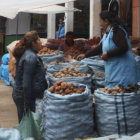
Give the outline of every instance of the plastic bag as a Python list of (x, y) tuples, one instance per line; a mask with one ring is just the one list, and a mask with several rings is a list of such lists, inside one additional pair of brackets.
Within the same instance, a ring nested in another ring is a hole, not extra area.
[(117, 133), (118, 134), (121, 136), (126, 135), (133, 135), (139, 132), (140, 132), (140, 117), (137, 116), (140, 116), (140, 92), (136, 93), (132, 92), (133, 93), (126, 93), (114, 95), (112, 95), (105, 93), (101, 92), (100, 89), (99, 89), (94, 92), (95, 98), (95, 102), (97, 129), (100, 136), (105, 136), (115, 134)]
[(9, 86), (10, 85), (9, 80), (9, 76), (8, 65), (6, 65), (2, 64), (1, 67), (1, 74), (0, 72), (1, 76), (1, 80), (4, 80), (5, 84)]
[(2, 61), (1, 59), (2, 63), (2, 64), (7, 65), (8, 65), (10, 56), (8, 52), (7, 54), (6, 54), (2, 56)]
[[(45, 133), (45, 139), (48, 140), (74, 140), (74, 138), (80, 138), (84, 137), (93, 136), (93, 128), (94, 124), (93, 119), (93, 115), (92, 100), (91, 93), (87, 86), (86, 87), (85, 91), (81, 94), (66, 95), (64, 96), (58, 94), (52, 93), (51, 93), (47, 90), (46, 89), (43, 101), (44, 99), (44, 105), (43, 118)], [(75, 84), (73, 84), (77, 87), (85, 87), (85, 85)]]
[(37, 114), (30, 111), (27, 111), (23, 117), (19, 125), (14, 127), (19, 130), (21, 134), (22, 139), (23, 139), (31, 137), (35, 138), (35, 140), (44, 140), (43, 135), (42, 137), (43, 133), (43, 130), (41, 126), (41, 119), (40, 115)]
[(0, 128), (0, 140), (21, 140), (21, 136), (19, 131), (15, 129), (11, 128), (10, 129), (4, 128)]

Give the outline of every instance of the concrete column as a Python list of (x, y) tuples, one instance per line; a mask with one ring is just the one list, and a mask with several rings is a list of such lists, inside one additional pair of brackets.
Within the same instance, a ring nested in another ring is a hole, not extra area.
[(56, 30), (55, 27), (56, 29), (56, 15), (54, 14), (50, 14), (52, 13), (48, 14), (48, 18), (47, 23), (48, 21), (47, 28), (47, 38), (50, 38), (55, 39), (55, 36), (56, 32), (55, 34)]
[(99, 15), (99, 14), (101, 11), (101, 0), (90, 0), (90, 38), (93, 38), (95, 36), (101, 36), (100, 31)]
[(133, 13), (132, 18), (133, 16), (132, 25), (132, 36), (136, 37), (140, 37), (140, 0), (133, 0), (133, 2), (132, 7), (133, 5), (132, 10), (132, 15)]
[[(65, 33), (69, 31), (73, 31), (74, 27), (74, 12), (66, 12), (65, 15), (65, 19), (66, 17), (65, 22)], [(74, 6), (74, 2), (68, 2), (70, 3), (65, 3), (65, 7), (73, 8)]]

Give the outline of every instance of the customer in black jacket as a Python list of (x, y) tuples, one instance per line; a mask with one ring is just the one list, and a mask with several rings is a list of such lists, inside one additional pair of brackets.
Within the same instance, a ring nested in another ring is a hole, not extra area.
[(16, 60), (16, 71), (15, 84), (12, 96), (13, 96), (13, 99), (17, 107), (18, 113), (18, 118), (20, 123), (21, 120), (23, 115), (24, 109), (29, 109), (34, 112), (35, 112), (35, 99), (38, 98), (43, 98), (43, 95), (44, 91), (47, 87), (45, 79), (45, 70), (41, 59), (37, 56), (37, 52), (41, 49), (41, 42), (39, 37), (36, 31), (30, 31), (32, 32), (28, 32), (24, 35), (24, 39), (17, 44), (13, 52), (13, 54)]

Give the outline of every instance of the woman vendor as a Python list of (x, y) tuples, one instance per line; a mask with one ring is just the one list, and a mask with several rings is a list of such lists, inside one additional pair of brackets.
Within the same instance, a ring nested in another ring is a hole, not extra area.
[(135, 60), (132, 53), (131, 46), (128, 34), (125, 29), (125, 27), (122, 23), (118, 16), (114, 13), (109, 11), (102, 11), (100, 14), (100, 23), (101, 27), (105, 30), (105, 34), (104, 34), (102, 39), (99, 45), (95, 48), (86, 52), (85, 54), (82, 54), (78, 56), (78, 59), (82, 59), (86, 57), (94, 56), (99, 54), (102, 53), (102, 58), (105, 62), (105, 74), (106, 74), (105, 78), (106, 86), (109, 87), (113, 87), (117, 85), (121, 85), (126, 86), (129, 84), (138, 83), (136, 82), (140, 81), (140, 78), (136, 61)]

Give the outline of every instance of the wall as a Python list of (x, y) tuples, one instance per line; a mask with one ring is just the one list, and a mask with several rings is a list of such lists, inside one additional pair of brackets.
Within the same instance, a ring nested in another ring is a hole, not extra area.
[[(5, 46), (5, 53), (7, 50), (6, 46), (7, 46), (11, 43), (16, 40), (16, 35), (6, 35), (5, 38), (5, 44), (4, 42)], [(18, 39), (19, 41), (22, 37), (23, 39), (23, 35), (18, 35)]]
[(132, 8), (133, 12), (133, 18), (132, 31), (132, 36), (136, 37), (140, 37), (140, 0), (133, 0)]
[[(26, 13), (19, 13), (18, 22), (18, 34), (24, 34), (28, 31), (30, 30), (30, 14)], [(17, 17), (14, 19), (7, 19), (6, 24), (6, 35), (12, 35), (16, 34), (17, 26)]]

